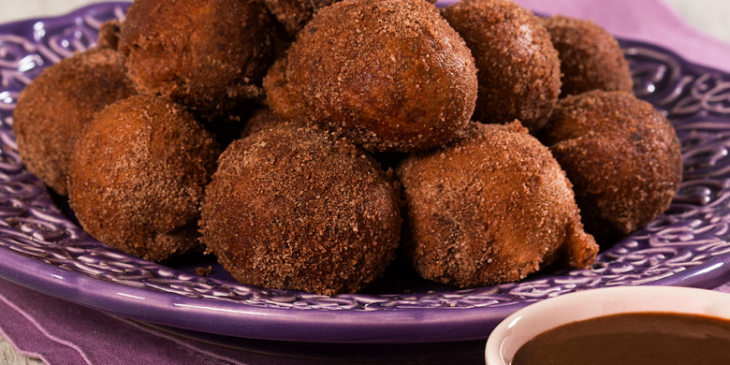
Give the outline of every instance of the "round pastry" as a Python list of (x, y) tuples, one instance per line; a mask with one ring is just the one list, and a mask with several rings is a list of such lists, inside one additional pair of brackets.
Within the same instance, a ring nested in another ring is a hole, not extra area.
[(71, 205), (85, 231), (101, 241), (125, 252), (152, 261), (159, 261), (203, 248), (198, 242), (197, 223), (205, 187), (216, 167), (216, 159), (221, 151), (212, 137), (183, 107), (163, 99), (147, 96), (134, 96), (111, 105), (101, 111), (80, 136), (72, 157), (69, 173), (69, 188)]
[(422, 0), (347, 0), (321, 9), (298, 36), (284, 59), (278, 60), (270, 70), (264, 81), (270, 107), (279, 115), (290, 120), (297, 118), (316, 123), (329, 130), (340, 130), (356, 144), (370, 151), (390, 151), (409, 152), (438, 146), (450, 139), (469, 122), (473, 111), (477, 85), (476, 71), (471, 53), (459, 36), (440, 15), (434, 6)]
[(356, 292), (384, 272), (386, 266), (393, 259), (399, 241), (401, 224), (397, 189), (389, 176), (378, 168), (376, 162), (348, 142), (324, 131), (295, 124), (286, 123), (234, 142), (219, 159), (220, 166), (206, 192), (201, 221), (204, 242), (227, 271), (241, 283), (283, 289), (292, 289), (329, 295)]
[(560, 64), (557, 52), (550, 42), (550, 37), (538, 18), (529, 11), (508, 0), (464, 0), (444, 9), (442, 13), (451, 26), (461, 35), (472, 52), (479, 72), (479, 90), (474, 119), (484, 123), (494, 123), (503, 124), (518, 119), (532, 132), (539, 130), (549, 118), (560, 94)]
[(235, 109), (250, 104), (250, 100), (261, 96), (260, 82), (272, 60), (274, 50), (272, 36), (274, 32), (273, 21), (264, 7), (254, 0), (180, 0), (172, 2), (168, 0), (137, 0), (129, 8), (126, 19), (122, 26), (119, 50), (123, 53), (129, 76), (139, 93), (163, 96), (186, 106), (197, 116), (206, 121), (223, 118), (238, 119), (241, 112)]
[(628, 234), (647, 224), (667, 209), (682, 181), (682, 163), (681, 146), (672, 125), (651, 104), (637, 99), (630, 94), (621, 92), (593, 91), (575, 96), (570, 96), (560, 102), (550, 122), (543, 131), (542, 141), (551, 148), (552, 153), (566, 171), (568, 177), (575, 187), (576, 199), (581, 211), (587, 231), (599, 237)]
[(63, 60), (47, 69), (21, 92), (13, 117), (15, 133), (20, 154), (27, 169), (44, 181), (48, 186), (61, 195), (67, 195), (67, 180), (70, 157), (77, 139), (84, 126), (90, 123), (95, 113), (110, 104), (133, 95), (134, 91), (125, 75), (121, 58), (116, 51), (105, 49), (94, 49)]
[(559, 54), (561, 63), (562, 81), (562, 91), (561, 96), (574, 95), (593, 90), (616, 91), (632, 92), (633, 83), (628, 63), (617, 41), (607, 31), (590, 21), (586, 21), (560, 16), (554, 16), (543, 20), (543, 24), (550, 34), (552, 42)]
[(594, 262), (598, 248), (593, 238), (584, 232), (570, 183), (549, 150), (528, 133), (518, 122), (507, 125), (487, 125), (474, 122), (455, 140), (443, 147), (424, 154), (412, 155), (397, 168), (396, 173), (403, 186), (406, 206), (404, 251), (422, 278), (465, 288), (504, 283), (518, 280), (557, 260), (577, 268), (586, 268)]

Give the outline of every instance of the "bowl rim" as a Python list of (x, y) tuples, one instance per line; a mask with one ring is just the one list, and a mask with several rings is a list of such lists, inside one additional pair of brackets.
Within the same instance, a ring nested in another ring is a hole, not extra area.
[[(488, 339), (485, 349), (485, 359), (487, 365), (509, 365), (503, 355), (503, 343), (511, 334), (511, 328), (526, 317), (550, 318), (550, 312), (559, 311), (565, 307), (579, 303), (596, 312), (587, 316), (574, 313), (568, 317), (580, 317), (573, 320), (560, 320), (558, 324), (550, 325), (547, 329), (536, 331), (528, 340), (551, 329), (571, 323), (618, 314), (635, 313), (669, 313), (690, 314), (730, 320), (730, 311), (723, 315), (715, 313), (708, 313), (707, 309), (721, 303), (730, 305), (730, 294), (711, 290), (685, 287), (667, 286), (626, 286), (595, 289), (572, 293), (539, 302), (521, 309), (512, 314), (505, 319), (493, 330)], [(644, 301), (640, 298), (672, 297), (672, 302), (663, 302), (662, 308), (657, 308), (657, 304)], [(611, 309), (606, 313), (600, 304), (610, 301), (619, 304), (620, 310)], [(679, 309), (683, 304), (692, 306), (696, 311)], [(641, 302), (643, 308), (636, 310), (637, 302)], [(701, 307), (693, 302), (704, 303)], [(666, 309), (671, 306), (676, 309)]]

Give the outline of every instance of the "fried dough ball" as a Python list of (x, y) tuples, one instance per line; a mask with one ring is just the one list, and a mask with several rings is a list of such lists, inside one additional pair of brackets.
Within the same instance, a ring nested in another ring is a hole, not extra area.
[(106, 22), (102, 24), (97, 42), (97, 47), (109, 49), (117, 51), (121, 29), (122, 21), (115, 19)]
[(240, 137), (244, 138), (261, 131), (271, 129), (287, 122), (287, 120), (278, 116), (270, 108), (262, 108), (255, 111), (253, 115), (249, 120), (241, 133)]
[(278, 60), (270, 70), (264, 81), (270, 107), (279, 115), (287, 119), (301, 118), (332, 130), (340, 130), (356, 144), (370, 151), (393, 151), (408, 152), (439, 146), (450, 139), (470, 121), (476, 97), (477, 77), (471, 53), (459, 36), (439, 14), (435, 7), (422, 0), (347, 0), (321, 9), (300, 34), (289, 50), (286, 58)]
[(646, 225), (668, 208), (682, 181), (683, 164), (680, 144), (672, 125), (651, 104), (637, 99), (631, 94), (620, 92), (593, 91), (576, 96), (570, 96), (560, 102), (541, 139), (549, 147), (575, 187), (576, 199), (581, 210), (586, 230), (600, 238), (605, 236), (626, 235)]
[(71, 160), (69, 186), (71, 204), (85, 231), (101, 241), (125, 252), (152, 261), (161, 261), (171, 257), (202, 249), (198, 241), (197, 225), (204, 189), (215, 169), (220, 150), (210, 134), (203, 129), (183, 107), (163, 99), (147, 96), (134, 96), (111, 105), (100, 112), (80, 137)]
[[(270, 12), (275, 15), (278, 21), (284, 25), (289, 36), (293, 37), (310, 21), (315, 13), (320, 9), (330, 5), (341, 0), (263, 0)], [(436, 3), (436, 0), (426, 0), (432, 4)]]
[(19, 152), (26, 167), (60, 195), (67, 195), (67, 185), (68, 169), (73, 148), (84, 126), (90, 123), (95, 113), (110, 104), (133, 95), (134, 91), (124, 73), (121, 57), (114, 51), (106, 49), (93, 49), (76, 55), (48, 68), (21, 92), (14, 114), (14, 131), (16, 135)]
[(607, 31), (590, 21), (579, 20), (562, 16), (554, 16), (550, 18), (543, 19), (543, 24), (550, 34), (552, 42), (559, 54), (561, 63), (562, 81), (562, 91), (561, 96), (574, 95), (593, 90), (616, 91), (632, 92), (633, 83), (628, 63), (617, 41)]
[(441, 13), (463, 38), (471, 50), (479, 70), (479, 91), (474, 119), (482, 122), (503, 124), (518, 119), (532, 132), (539, 130), (548, 120), (560, 94), (560, 64), (557, 52), (551, 43), (549, 34), (543, 27), (539, 18), (510, 0), (464, 0), (444, 9)]
[(202, 212), (201, 229), (208, 250), (214, 252), (225, 269), (241, 283), (275, 288), (300, 290), (328, 295), (355, 292), (384, 272), (386, 266), (393, 258), (399, 241), (401, 224), (397, 189), (389, 176), (377, 167), (377, 163), (348, 142), (321, 130), (294, 124), (286, 123), (271, 129), (265, 130), (235, 142), (224, 152), (219, 161), (220, 166), (207, 190)]
[(140, 93), (163, 96), (186, 106), (197, 116), (206, 121), (230, 118), (239, 119), (237, 108), (253, 99), (261, 96), (260, 83), (273, 58), (273, 21), (263, 6), (252, 0), (137, 0), (130, 7), (122, 27), (119, 49), (123, 53), (130, 78)]
[(584, 232), (570, 183), (548, 149), (537, 141), (516, 121), (508, 125), (488, 125), (473, 123), (454, 141), (443, 147), (424, 154), (414, 155), (397, 168), (397, 176), (403, 185), (406, 204), (405, 252), (420, 275), (427, 279), (466, 288), (516, 281), (557, 260), (578, 268), (586, 268), (594, 262), (598, 249), (593, 237)]

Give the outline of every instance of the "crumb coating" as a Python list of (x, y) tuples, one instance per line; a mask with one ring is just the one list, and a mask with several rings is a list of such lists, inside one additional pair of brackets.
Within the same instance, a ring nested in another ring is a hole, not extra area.
[(252, 117), (248, 121), (240, 134), (240, 138), (244, 138), (261, 131), (271, 129), (279, 125), (286, 123), (286, 119), (280, 117), (268, 108), (262, 108), (255, 111)]
[(474, 119), (483, 123), (506, 124), (518, 119), (532, 132), (536, 132), (548, 121), (560, 93), (560, 63), (557, 52), (550, 41), (550, 37), (538, 18), (529, 11), (509, 0), (464, 0), (441, 10), (443, 15), (452, 27), (464, 38), (474, 57), (479, 73), (479, 90)]
[(61, 195), (68, 195), (67, 183), (70, 160), (76, 142), (84, 127), (91, 122), (94, 114), (106, 106), (135, 94), (134, 90), (125, 75), (121, 57), (113, 50), (96, 48), (63, 60), (47, 69), (21, 92), (14, 114), (14, 129), (20, 154), (25, 165), (29, 171), (43, 180), (48, 186)]
[(682, 181), (683, 163), (680, 144), (675, 131), (669, 121), (650, 104), (637, 99), (631, 94), (620, 92), (593, 91), (576, 96), (570, 96), (560, 102), (541, 139), (549, 147), (575, 187), (576, 199), (581, 210), (587, 231), (597, 236), (626, 235), (646, 225), (668, 208)]
[(340, 0), (262, 0), (268, 9), (285, 28), (290, 37), (294, 37), (312, 18), (315, 13), (322, 8), (330, 5)]
[(253, 99), (261, 97), (260, 83), (273, 59), (273, 21), (264, 6), (253, 0), (137, 0), (129, 8), (126, 19), (122, 26), (119, 50), (124, 56), (129, 76), (140, 93), (165, 97), (188, 107), (194, 115), (204, 121), (239, 118), (237, 108)]
[(580, 94), (592, 90), (617, 91), (632, 92), (633, 82), (628, 63), (616, 39), (604, 29), (592, 22), (560, 16), (554, 16), (543, 20), (543, 24), (550, 34), (554, 46), (558, 52), (561, 61), (562, 83), (562, 90), (561, 97)]
[(374, 279), (382, 275), (388, 263), (393, 259), (399, 242), (401, 225), (397, 188), (389, 175), (377, 167), (377, 162), (350, 143), (319, 129), (287, 123), (235, 142), (224, 152), (219, 161), (220, 166), (208, 188), (202, 213), (201, 228), (207, 249), (215, 253), (223, 267), (242, 283), (280, 289), (293, 289), (328, 295), (355, 292)]
[(97, 42), (97, 47), (117, 51), (118, 49), (119, 40), (121, 31), (122, 21), (117, 19), (115, 19), (103, 23), (100, 29), (99, 36)]
[(488, 125), (473, 123), (454, 141), (443, 147), (427, 153), (414, 155), (401, 164), (395, 173), (403, 185), (406, 204), (404, 250), (416, 269), (423, 278), (466, 288), (516, 281), (557, 260), (577, 268), (586, 268), (594, 262), (598, 249), (593, 237), (584, 232), (570, 183), (548, 149), (542, 145), (518, 122), (505, 125)]
[[(285, 28), (290, 37), (294, 37), (312, 18), (315, 13), (320, 9), (339, 1), (341, 0), (262, 0), (269, 10)], [(435, 5), (436, 0), (425, 0)]]
[(390, 151), (409, 152), (438, 146), (450, 139), (469, 122), (473, 112), (477, 85), (476, 71), (471, 53), (461, 38), (440, 15), (434, 6), (422, 0), (347, 0), (322, 9), (300, 33), (284, 58), (277, 61), (266, 76), (264, 83), (270, 107), (279, 115), (289, 120), (297, 118), (313, 122), (327, 129), (341, 131), (356, 144), (370, 151)]
[(99, 113), (80, 138), (73, 155), (70, 170), (69, 188), (71, 205), (86, 232), (108, 245), (147, 260), (159, 262), (171, 257), (202, 249), (198, 241), (197, 224), (205, 187), (215, 169), (220, 149), (211, 136), (183, 107), (163, 99), (146, 96), (134, 96), (111, 105)]

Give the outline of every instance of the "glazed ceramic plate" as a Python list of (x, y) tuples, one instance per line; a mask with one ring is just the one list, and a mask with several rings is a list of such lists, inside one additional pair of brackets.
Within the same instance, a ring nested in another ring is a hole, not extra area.
[[(393, 266), (387, 276), (366, 290), (366, 294), (325, 296), (292, 291), (267, 289), (238, 284), (210, 258), (162, 266), (120, 253), (91, 238), (75, 224), (69, 213), (63, 213), (63, 200), (51, 199), (41, 181), (25, 171), (17, 152), (12, 127), (12, 114), (19, 92), (45, 68), (74, 53), (94, 45), (100, 24), (110, 18), (124, 18), (125, 3), (103, 3), (84, 8), (63, 17), (24, 21), (0, 26), (0, 276), (44, 293), (127, 318), (175, 328), (228, 336), (273, 340), (345, 343), (379, 343), (460, 341), (487, 338), (491, 330), (505, 317), (530, 303), (576, 291), (612, 286), (669, 285), (711, 288), (719, 285), (730, 270), (730, 156), (730, 74), (690, 64), (668, 50), (642, 43), (622, 41), (635, 78), (636, 94), (670, 116), (682, 141), (685, 164), (685, 181), (670, 210), (640, 231), (601, 253), (592, 269), (543, 273), (513, 284), (465, 290), (458, 290), (413, 279), (410, 271)], [(195, 276), (195, 267), (213, 266), (213, 276)]]

